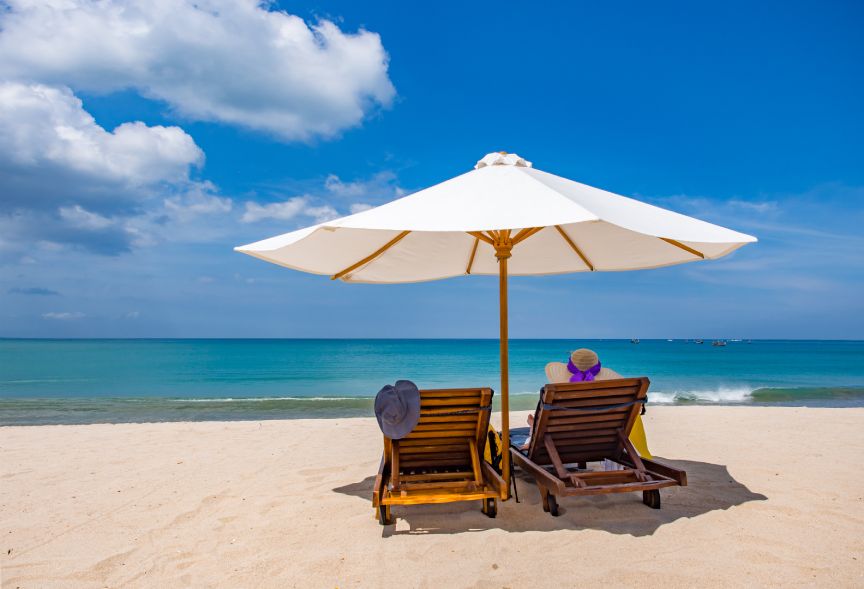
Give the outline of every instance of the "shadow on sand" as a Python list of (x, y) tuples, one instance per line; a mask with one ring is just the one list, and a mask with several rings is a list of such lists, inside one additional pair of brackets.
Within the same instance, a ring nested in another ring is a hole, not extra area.
[[(751, 491), (732, 477), (725, 466), (695, 461), (660, 459), (666, 464), (687, 471), (689, 486), (661, 489), (662, 509), (654, 510), (643, 505), (641, 493), (628, 493), (580, 498), (572, 497), (558, 498), (560, 516), (554, 518), (542, 510), (539, 492), (532, 480), (517, 469), (517, 485), (520, 504), (512, 500), (499, 504), (497, 518), (491, 520), (481, 513), (479, 502), (468, 502), (393, 508), (396, 524), (382, 527), (383, 536), (406, 534), (447, 534), (499, 529), (511, 532), (596, 529), (611, 533), (638, 536), (651, 535), (661, 526), (683, 518), (692, 518), (717, 510), (723, 510), (752, 501), (766, 501), (766, 496)], [(332, 491), (362, 499), (370, 510), (374, 475), (361, 481), (333, 489)]]

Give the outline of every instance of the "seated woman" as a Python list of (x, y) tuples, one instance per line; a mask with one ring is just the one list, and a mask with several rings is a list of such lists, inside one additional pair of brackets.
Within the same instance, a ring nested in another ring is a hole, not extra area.
[[(568, 363), (551, 362), (545, 366), (546, 375), (549, 383), (586, 382), (597, 380), (607, 380), (623, 378), (618, 372), (602, 366), (598, 356), (593, 350), (582, 348), (571, 353)], [(641, 418), (637, 416), (637, 420), (631, 433), (631, 439), (640, 455), (645, 458), (651, 458)], [(530, 444), (533, 427), (534, 415), (532, 414), (527, 417), (530, 428), (528, 437), (519, 449), (527, 450)]]
[[(545, 370), (548, 383), (584, 382), (598, 380), (606, 380), (622, 378), (620, 374), (608, 368), (602, 367), (598, 355), (592, 349), (582, 348), (572, 352), (567, 364), (559, 362), (551, 362), (546, 365)], [(534, 414), (529, 414), (527, 421), (533, 434)], [(531, 434), (520, 449), (527, 449), (530, 444)]]

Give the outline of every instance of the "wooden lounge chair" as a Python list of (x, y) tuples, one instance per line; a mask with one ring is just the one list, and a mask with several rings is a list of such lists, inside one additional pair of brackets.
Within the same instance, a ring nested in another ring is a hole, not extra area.
[[(528, 449), (522, 450), (512, 444), (510, 450), (513, 462), (534, 478), (540, 490), (544, 510), (558, 516), (557, 497), (643, 491), (644, 504), (656, 509), (661, 507), (659, 488), (687, 484), (685, 472), (639, 456), (629, 439), (630, 432), (647, 396), (649, 380), (643, 377), (609, 380), (545, 385), (541, 393), (541, 399), (534, 417), (534, 430)], [(588, 463), (609, 460), (620, 466), (619, 470), (587, 470)]]
[(418, 424), (407, 437), (397, 440), (384, 437), (384, 451), (373, 492), (373, 506), (382, 525), (392, 524), (391, 506), (442, 503), (460, 501), (481, 500), (483, 513), (494, 518), (497, 512), (497, 499), (505, 499), (507, 489), (504, 480), (483, 458), (486, 443), (493, 391), (488, 388), (475, 389), (420, 390), (421, 412)]

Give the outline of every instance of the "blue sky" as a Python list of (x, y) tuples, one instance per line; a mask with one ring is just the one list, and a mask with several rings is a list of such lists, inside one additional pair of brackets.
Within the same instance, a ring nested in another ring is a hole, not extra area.
[(719, 261), (641, 272), (512, 279), (511, 330), (512, 337), (629, 337), (864, 338), (864, 36), (864, 9), (859, 2), (708, 3), (473, 3), (335, 2), (262, 4), (247, 0), (120, 2), (33, 3), (8, 0), (0, 17), (0, 337), (497, 337), (497, 284), (494, 278), (473, 277), (401, 286), (348, 285), (283, 269), (232, 252), (233, 247), (386, 201), (463, 173), (488, 151), (515, 151), (541, 169), (756, 235), (761, 241)]

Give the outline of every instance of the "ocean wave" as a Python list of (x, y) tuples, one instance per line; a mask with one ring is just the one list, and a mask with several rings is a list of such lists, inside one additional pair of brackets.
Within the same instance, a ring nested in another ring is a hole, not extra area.
[(859, 405), (864, 401), (864, 386), (847, 386), (845, 387), (757, 387), (719, 387), (715, 389), (692, 390), (668, 392), (664, 391), (648, 391), (649, 404), (719, 404), (723, 405), (746, 404), (822, 405), (828, 406)]
[[(864, 386), (820, 387), (780, 387), (724, 386), (710, 389), (691, 389), (667, 391), (648, 390), (648, 400), (651, 405), (685, 405), (692, 404), (711, 405), (766, 404), (843, 406), (848, 405), (861, 405), (864, 401)], [(521, 392), (511, 395), (511, 406), (515, 409), (533, 408), (538, 398), (538, 393)]]
[(312, 397), (298, 396), (281, 396), (279, 397), (235, 397), (215, 398), (177, 398), (167, 399), (168, 402), (209, 403), (233, 403), (256, 402), (293, 401), (307, 402), (334, 401), (368, 401), (375, 398), (366, 396), (341, 397), (319, 396)]
[[(190, 421), (221, 421), (311, 418), (365, 417), (373, 415), (373, 397), (281, 396), (275, 397), (166, 398), (162, 397), (107, 397), (0, 398), (0, 426), (19, 425)], [(654, 405), (753, 405), (837, 407), (864, 407), (864, 386), (830, 387), (758, 388), (741, 386), (677, 391), (649, 391), (649, 404)], [(511, 395), (510, 408), (515, 411), (534, 409), (539, 399), (537, 392), (520, 392)], [(500, 398), (495, 397), (495, 411), (500, 409)]]
[[(719, 387), (715, 389), (673, 391), (669, 392), (648, 390), (648, 401), (652, 404), (740, 404), (752, 402), (754, 390), (762, 390), (749, 387)], [(528, 404), (533, 408), (539, 397), (539, 392), (520, 392), (511, 395), (511, 404), (516, 408), (528, 408)]]
[(714, 389), (666, 392), (662, 391), (649, 391), (648, 396), (649, 403), (656, 404), (739, 404), (751, 402), (754, 389), (750, 387), (719, 387)]
[(40, 384), (49, 384), (47, 383), (55, 384), (76, 383), (93, 382), (93, 379), (79, 378), (42, 378), (40, 379), (22, 379), (4, 380), (0, 381), (0, 385)]
[(762, 388), (755, 390), (752, 394), (753, 401), (760, 403), (794, 403), (802, 400), (806, 401), (844, 403), (854, 403), (864, 400), (864, 386), (841, 386), (839, 387), (807, 387), (785, 388)]

